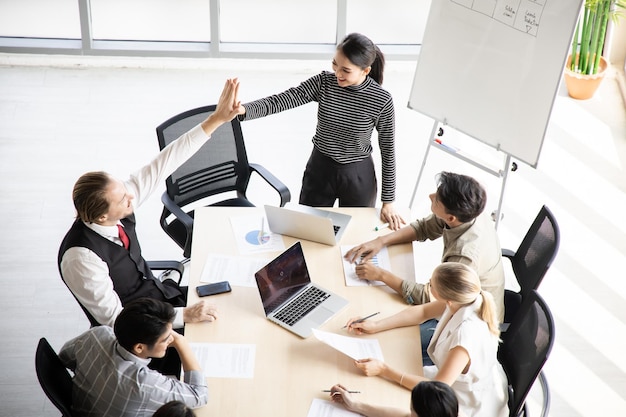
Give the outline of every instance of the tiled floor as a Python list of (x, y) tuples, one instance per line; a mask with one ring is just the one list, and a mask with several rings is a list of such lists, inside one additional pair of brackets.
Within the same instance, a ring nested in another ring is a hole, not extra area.
[[(241, 79), (241, 99), (245, 101), (282, 90), (329, 66), (329, 62), (307, 61), (203, 60), (74, 58), (0, 55), (0, 213), (4, 221), (0, 257), (0, 298), (4, 319), (0, 323), (4, 341), (0, 346), (0, 416), (52, 416), (59, 415), (42, 393), (34, 373), (34, 351), (38, 339), (44, 335), (57, 350), (66, 340), (87, 329), (87, 321), (58, 276), (56, 264), (57, 246), (73, 219), (71, 189), (77, 177), (88, 170), (105, 170), (123, 177), (158, 151), (154, 126), (180, 111), (214, 102), (226, 77), (237, 76)], [(563, 87), (559, 90), (537, 169), (523, 164), (509, 176), (499, 232), (504, 247), (515, 249), (542, 204), (549, 205), (561, 225), (562, 239), (559, 255), (539, 289), (553, 309), (559, 337), (545, 369), (552, 391), (552, 417), (625, 415), (626, 403), (626, 282), (622, 265), (626, 262), (626, 227), (623, 220), (623, 208), (626, 204), (626, 113), (613, 78), (607, 78), (594, 99), (582, 102), (568, 98)], [(283, 180), (297, 197), (302, 170), (310, 149), (310, 138), (315, 122), (315, 106), (311, 105), (279, 115), (243, 124), (250, 161), (261, 163)], [(415, 64), (407, 62), (388, 62), (384, 85), (394, 96), (397, 111), (398, 149), (398, 205), (408, 207), (433, 121), (406, 108)], [(490, 189), (490, 210), (495, 209), (500, 193), (500, 180), (436, 150), (430, 153), (412, 210), (415, 217), (428, 212), (427, 195), (434, 187), (433, 177), (439, 170), (451, 170), (474, 175)], [(181, 258), (181, 252), (158, 227), (161, 189), (137, 211), (140, 233), (146, 259)], [(417, 246), (416, 259), (437, 251), (437, 243)], [(474, 140), (450, 138), (454, 145), (470, 148), (479, 147)], [(271, 193), (256, 192), (251, 197), (271, 202)]]

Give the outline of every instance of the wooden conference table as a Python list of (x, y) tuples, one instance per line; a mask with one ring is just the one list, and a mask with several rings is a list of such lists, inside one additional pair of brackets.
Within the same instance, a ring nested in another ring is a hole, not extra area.
[[(410, 391), (380, 377), (368, 377), (355, 367), (351, 358), (318, 340), (313, 336), (303, 339), (266, 320), (257, 288), (233, 286), (232, 292), (205, 298), (218, 306), (219, 319), (212, 323), (186, 324), (185, 333), (190, 342), (213, 343), (256, 344), (254, 378), (207, 378), (209, 397), (207, 406), (195, 410), (197, 417), (234, 416), (263, 416), (284, 417), (307, 416), (313, 398), (329, 399), (329, 394), (321, 392), (336, 383), (341, 383), (350, 389), (360, 391), (359, 398), (375, 404), (408, 408), (410, 403)], [(407, 307), (403, 300), (387, 287), (377, 286), (349, 287), (345, 285), (340, 245), (356, 245), (384, 233), (390, 233), (388, 229), (376, 232), (373, 228), (380, 223), (376, 209), (370, 208), (335, 208), (334, 210), (350, 214), (352, 218), (339, 244), (332, 246), (301, 240), (312, 281), (348, 299), (350, 304), (319, 329), (351, 337), (343, 327), (349, 318), (380, 311), (379, 317), (388, 316)], [(230, 217), (258, 215), (260, 220), (264, 213), (261, 208), (205, 207), (196, 209), (189, 286), (189, 305), (199, 300), (194, 288), (199, 284), (207, 256), (211, 253), (222, 255), (261, 257), (270, 261), (282, 251), (241, 255), (231, 226)], [(422, 373), (419, 327), (409, 327), (361, 337), (378, 338), (386, 363), (410, 373)], [(414, 277), (412, 246), (407, 244), (388, 247), (393, 272), (403, 277)], [(284, 235), (285, 250), (298, 240)], [(215, 281), (228, 280), (228, 277), (216, 277)]]

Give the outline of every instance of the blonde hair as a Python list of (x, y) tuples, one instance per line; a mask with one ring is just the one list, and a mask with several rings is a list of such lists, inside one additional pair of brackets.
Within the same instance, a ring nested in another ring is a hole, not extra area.
[(495, 304), (492, 294), (481, 289), (480, 280), (477, 273), (471, 268), (464, 264), (456, 262), (444, 262), (436, 267), (433, 272), (431, 280), (431, 284), (435, 289), (440, 299), (457, 303), (463, 306), (472, 304), (478, 296), (482, 296), (482, 304), (478, 311), (478, 315), (482, 320), (486, 322), (491, 333), (499, 337), (500, 333)]

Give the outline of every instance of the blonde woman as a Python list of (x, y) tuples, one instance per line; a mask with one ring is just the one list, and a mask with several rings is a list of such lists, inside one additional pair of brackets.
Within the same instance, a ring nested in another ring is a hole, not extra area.
[(500, 334), (494, 300), (491, 294), (481, 289), (478, 276), (474, 270), (463, 264), (454, 262), (445, 262), (436, 267), (429, 282), (433, 296), (438, 300), (426, 304), (410, 307), (394, 315), (376, 322), (372, 321), (355, 322), (356, 318), (348, 321), (348, 328), (357, 334), (378, 332), (394, 328), (415, 325), (434, 318), (440, 319), (427, 351), (435, 365), (424, 367), (424, 376), (406, 374), (376, 359), (362, 359), (355, 362), (356, 366), (369, 376), (377, 375), (398, 383), (408, 389), (425, 380), (436, 380), (444, 382), (451, 386), (457, 395), (461, 414), (469, 417), (476, 416), (495, 417), (508, 416), (507, 397), (507, 378), (497, 359), (497, 352)]

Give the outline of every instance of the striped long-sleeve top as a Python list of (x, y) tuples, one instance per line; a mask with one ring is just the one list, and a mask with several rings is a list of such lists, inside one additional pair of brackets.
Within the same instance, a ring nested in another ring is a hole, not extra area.
[(244, 104), (247, 113), (238, 117), (242, 120), (250, 120), (274, 114), (312, 102), (318, 102), (318, 120), (315, 134), (312, 140), (315, 147), (323, 154), (342, 164), (346, 164), (360, 161), (368, 157), (372, 151), (371, 139), (374, 127), (377, 131), (382, 165), (382, 184), (381, 201), (392, 203), (395, 199), (396, 172), (395, 149), (395, 113), (391, 94), (368, 76), (360, 85), (339, 87), (334, 72), (323, 71), (300, 84), (281, 93)]
[(184, 381), (169, 377), (147, 367), (151, 360), (141, 358), (131, 353), (119, 344), (112, 328), (105, 326), (96, 326), (66, 343), (59, 352), (59, 357), (64, 366), (74, 371), (72, 401), (73, 414), (82, 417), (151, 417), (160, 406), (171, 401), (180, 401), (190, 408), (197, 408), (207, 404), (208, 390), (202, 370), (184, 371)]

